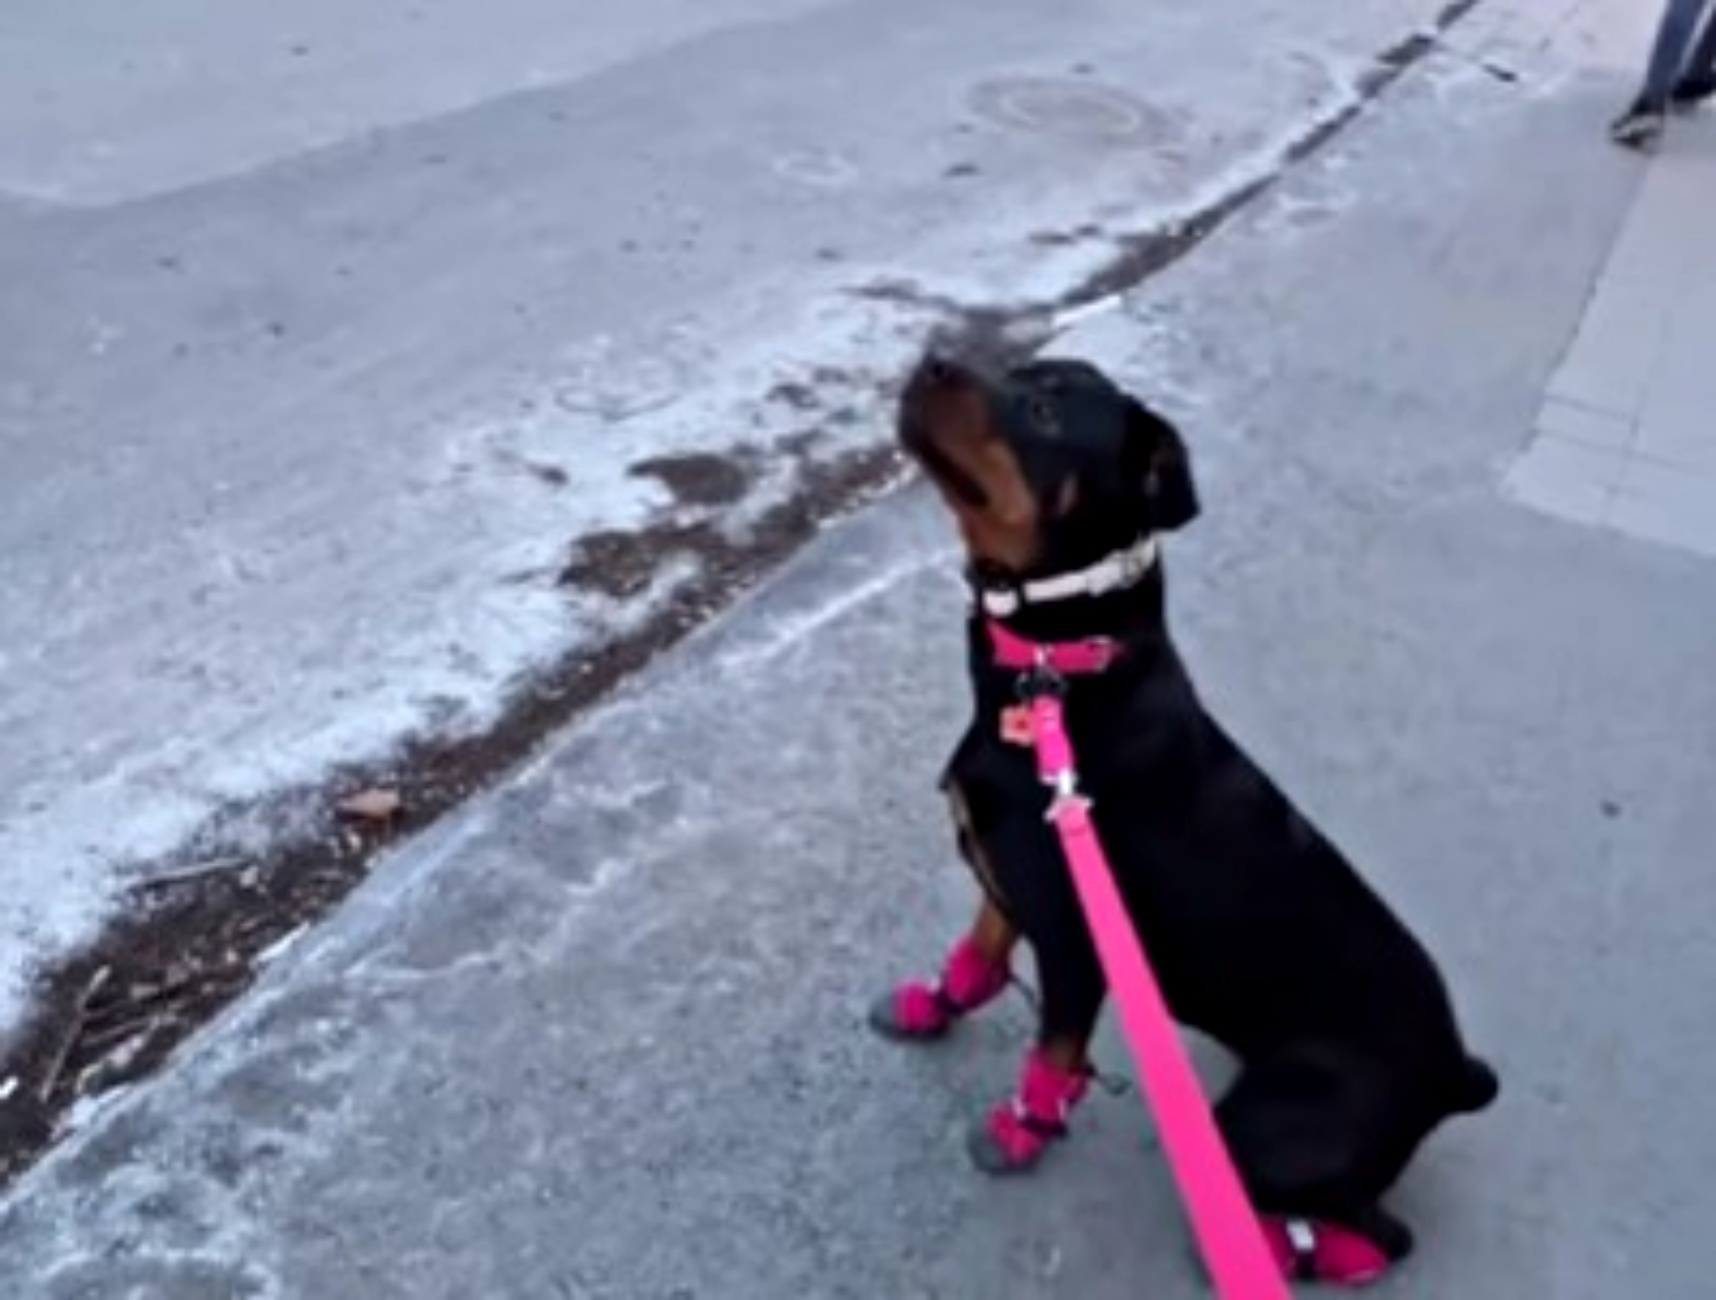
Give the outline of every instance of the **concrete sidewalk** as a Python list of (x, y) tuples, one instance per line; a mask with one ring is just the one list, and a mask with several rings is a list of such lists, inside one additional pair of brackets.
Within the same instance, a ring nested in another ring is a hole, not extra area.
[(1553, 514), (1716, 557), (1716, 262), (1708, 216), (1716, 203), (1716, 134), (1701, 120), (1671, 131), (1663, 155), (1654, 160), (1596, 288), (1577, 334), (1549, 386), (1532, 445), (1509, 476), (1509, 487), (1519, 500)]
[[(971, 1174), (959, 1149), (963, 1124), (1010, 1084), (1026, 1021), (1013, 1006), (929, 1055), (885, 1048), (859, 1028), (868, 995), (934, 956), (969, 907), (931, 779), (962, 718), (957, 591), (944, 527), (924, 492), (909, 491), (853, 521), (510, 784), (393, 858), (335, 920), (283, 957), (256, 993), (161, 1078), (110, 1104), (13, 1192), (0, 1220), (0, 1273), (42, 1300), (292, 1300), (1018, 1298), (1190, 1300), (1206, 1293), (1135, 1097), (1092, 1100), (1069, 1143), (1034, 1181), (999, 1185)], [(1706, 854), (1715, 837), (1716, 571), (1702, 555), (1520, 507), (1505, 491), (1630, 206), (1639, 171), (1601, 141), (1618, 84), (1573, 82), (1540, 97), (1452, 56), (1403, 84), (1387, 106), (1152, 290), (1068, 332), (1055, 350), (1094, 357), (1169, 406), (1192, 438), (1209, 514), (1170, 549), (1176, 622), (1210, 702), (1422, 930), (1446, 964), (1475, 1043), (1505, 1074), (1503, 1105), (1438, 1137), (1398, 1195), (1423, 1249), (1389, 1293), (1425, 1300), (1687, 1300), (1707, 1293), (1716, 1250), (1705, 1224), (1712, 1123), (1702, 1084), (1716, 1068), (1705, 993), (1716, 979), (1716, 881)]]

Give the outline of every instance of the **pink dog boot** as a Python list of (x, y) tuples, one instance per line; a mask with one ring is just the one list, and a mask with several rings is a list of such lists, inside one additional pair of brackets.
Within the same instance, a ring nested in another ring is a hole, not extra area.
[(1361, 1233), (1357, 1229), (1324, 1221), (1295, 1218), (1266, 1217), (1262, 1220), (1265, 1235), (1285, 1278), (1345, 1287), (1361, 1287), (1378, 1281), (1412, 1249), (1411, 1235), (1405, 1226), (1377, 1210), (1374, 1233)]
[(1017, 1095), (998, 1105), (970, 1135), (967, 1151), (978, 1168), (992, 1175), (1020, 1174), (1033, 1169), (1054, 1141), (1065, 1136), (1071, 1111), (1088, 1089), (1088, 1075), (1064, 1073), (1045, 1058), (1039, 1050), (1028, 1056)]
[(914, 982), (902, 985), (873, 1004), (867, 1017), (871, 1027), (883, 1036), (896, 1041), (924, 1041), (942, 1037), (957, 1020), (983, 1007), (1005, 990), (1011, 977), (1008, 965), (985, 958), (969, 936), (958, 943), (948, 955), (939, 978), (932, 983)]

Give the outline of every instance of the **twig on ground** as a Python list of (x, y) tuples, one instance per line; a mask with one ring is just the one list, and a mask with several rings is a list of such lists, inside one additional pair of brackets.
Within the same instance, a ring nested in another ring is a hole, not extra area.
[(67, 1024), (37, 1090), (38, 1099), (45, 1104), (49, 1101), (62, 1075), (69, 1057), (82, 1033), (89, 1004), (110, 978), (111, 967), (103, 965), (92, 974), (70, 1011)]
[(241, 855), (228, 855), (150, 877), (139, 882), (135, 887), (139, 891), (148, 892), (195, 882), (245, 867), (249, 859)]

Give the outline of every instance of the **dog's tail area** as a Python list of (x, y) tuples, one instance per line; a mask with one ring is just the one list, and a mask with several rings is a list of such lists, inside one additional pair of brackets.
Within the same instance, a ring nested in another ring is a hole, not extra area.
[(1487, 1062), (1475, 1056), (1467, 1056), (1456, 1081), (1453, 1103), (1455, 1113), (1470, 1114), (1485, 1110), (1499, 1097), (1500, 1081), (1495, 1071)]

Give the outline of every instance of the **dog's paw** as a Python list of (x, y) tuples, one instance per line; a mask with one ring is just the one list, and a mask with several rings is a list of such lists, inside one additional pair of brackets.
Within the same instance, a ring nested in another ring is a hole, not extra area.
[(1414, 1249), (1411, 1230), (1384, 1210), (1374, 1208), (1360, 1216), (1361, 1222), (1338, 1224), (1301, 1218), (1263, 1217), (1264, 1236), (1286, 1278), (1342, 1287), (1363, 1287), (1379, 1281)]
[(1264, 1224), (1265, 1237), (1284, 1276), (1290, 1279), (1350, 1287), (1365, 1286), (1380, 1280), (1388, 1271), (1392, 1262), (1380, 1248), (1362, 1236), (1340, 1229), (1304, 1220), (1266, 1220)]
[(990, 1003), (1005, 990), (1011, 978), (1008, 965), (985, 958), (970, 937), (957, 943), (948, 955), (938, 978), (932, 982), (908, 982), (873, 1002), (866, 1017), (871, 1028), (890, 1041), (928, 1041), (944, 1037), (958, 1020)]
[(945, 1037), (955, 1022), (955, 1016), (948, 1013), (931, 989), (924, 985), (908, 984), (877, 998), (869, 1007), (866, 1018), (870, 1029), (891, 1042), (929, 1042)]
[(986, 1174), (997, 1177), (1016, 1176), (1032, 1172), (1042, 1160), (1049, 1148), (1064, 1132), (1044, 1134), (1027, 1130), (1011, 1115), (1012, 1103), (1006, 1103), (988, 1117), (973, 1126), (968, 1135), (966, 1144), (968, 1155), (977, 1169)]
[(1066, 1136), (1068, 1116), (1087, 1093), (1090, 1075), (1086, 1071), (1068, 1072), (1059, 1068), (1040, 1051), (1033, 1051), (1026, 1059), (1017, 1095), (996, 1106), (968, 1138), (968, 1152), (979, 1169), (994, 1176), (1021, 1173), (1034, 1169), (1052, 1144)]

